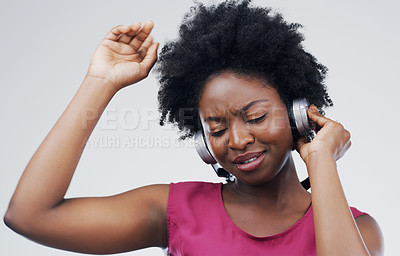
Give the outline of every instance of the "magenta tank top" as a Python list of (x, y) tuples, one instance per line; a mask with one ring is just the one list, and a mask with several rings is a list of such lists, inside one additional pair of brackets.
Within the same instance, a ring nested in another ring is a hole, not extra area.
[[(283, 232), (272, 236), (264, 237), (256, 237), (242, 230), (233, 223), (224, 208), (221, 192), (222, 183), (192, 182), (183, 182), (179, 183), (171, 183), (170, 187), (167, 216), (168, 222), (168, 255), (173, 256), (220, 256), (227, 255), (231, 256), (284, 255), (305, 255), (309, 256), (316, 255), (316, 251), (312, 205), (307, 211), (304, 216), (291, 227)], [(366, 213), (358, 211), (356, 208), (351, 207), (352, 214), (355, 218)]]

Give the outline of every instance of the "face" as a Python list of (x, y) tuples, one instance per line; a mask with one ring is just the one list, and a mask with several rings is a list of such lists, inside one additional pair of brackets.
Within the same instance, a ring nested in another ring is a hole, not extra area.
[(206, 139), (213, 155), (223, 168), (232, 174), (240, 181), (253, 185), (259, 185), (270, 181), (281, 171), (291, 154), (292, 142), (292, 136), (286, 106), (281, 100), (277, 92), (264, 81), (258, 78), (240, 75), (230, 72), (225, 72), (211, 78), (206, 84), (199, 102), (199, 112)]

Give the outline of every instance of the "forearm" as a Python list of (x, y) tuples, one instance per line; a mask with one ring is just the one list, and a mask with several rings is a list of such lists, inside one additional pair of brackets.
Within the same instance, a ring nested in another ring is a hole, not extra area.
[(16, 190), (10, 203), (8, 214), (13, 215), (13, 210), (20, 212), (20, 208), (23, 207), (25, 213), (50, 209), (62, 201), (68, 188), (74, 172), (85, 146), (85, 144), (100, 117), (102, 112), (109, 102), (115, 93), (106, 83), (99, 79), (86, 77), (81, 86), (62, 115), (41, 144), (29, 162), (21, 178)]
[(312, 192), (312, 199), (317, 251), (317, 255), (369, 255), (368, 251), (360, 234), (347, 202), (337, 171), (336, 163), (333, 157), (328, 154), (320, 154), (310, 158), (307, 164), (307, 168), (309, 173)]

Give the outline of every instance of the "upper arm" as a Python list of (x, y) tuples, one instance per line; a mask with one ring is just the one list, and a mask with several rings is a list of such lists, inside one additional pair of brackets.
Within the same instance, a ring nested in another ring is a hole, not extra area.
[(361, 215), (355, 219), (356, 222), (359, 230), (366, 245), (371, 255), (374, 256), (383, 255), (383, 238), (382, 233), (376, 221), (369, 215)]
[(152, 185), (132, 190), (118, 195), (108, 197), (86, 198), (67, 199), (52, 209), (36, 215), (41, 216), (26, 216), (12, 229), (33, 240), (46, 245), (62, 249), (86, 253), (94, 253), (99, 254), (123, 252), (152, 246), (167, 247), (167, 209), (169, 185)]

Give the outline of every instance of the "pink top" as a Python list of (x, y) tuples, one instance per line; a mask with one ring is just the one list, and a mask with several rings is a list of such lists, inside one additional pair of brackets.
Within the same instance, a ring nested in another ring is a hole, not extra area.
[[(219, 256), (224, 255), (235, 256), (252, 255), (250, 256), (263, 255), (316, 255), (316, 251), (312, 205), (307, 211), (304, 216), (291, 227), (283, 232), (272, 236), (264, 237), (256, 237), (247, 233), (236, 226), (230, 218), (225, 210), (221, 194), (222, 183), (192, 182), (182, 182), (180, 183), (171, 183), (169, 195), (168, 208), (168, 230), (169, 252), (169, 256), (179, 256), (183, 255), (188, 256)], [(356, 208), (350, 207), (354, 218), (367, 213), (360, 212)]]

